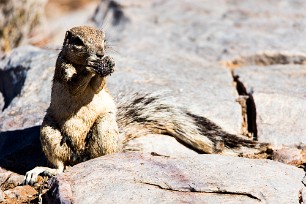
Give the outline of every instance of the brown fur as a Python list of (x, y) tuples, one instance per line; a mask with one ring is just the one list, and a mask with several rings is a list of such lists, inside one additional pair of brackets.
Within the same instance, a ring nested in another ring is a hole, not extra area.
[[(41, 141), (43, 149), (49, 160), (56, 166), (58, 161), (63, 162), (64, 166), (109, 153), (117, 152), (121, 150), (120, 145), (113, 142), (109, 142), (107, 138), (113, 138), (119, 144), (119, 133), (116, 121), (116, 107), (112, 98), (106, 88), (106, 76), (100, 76), (89, 66), (91, 62), (103, 57), (104, 53), (104, 33), (93, 28), (84, 26), (71, 29), (66, 35), (62, 51), (59, 55), (56, 65), (51, 97), (51, 103), (41, 129)], [(80, 48), (76, 48), (70, 39), (75, 37), (83, 42), (78, 42)], [(50, 132), (48, 123), (49, 119), (57, 125)], [(97, 149), (98, 146), (103, 148)], [(66, 147), (64, 151), (62, 147)]]
[(36, 179), (37, 175), (41, 173), (52, 174), (62, 172), (67, 165), (73, 165), (82, 161), (103, 155), (121, 151), (122, 145), (116, 120), (116, 114), (117, 110), (114, 102), (106, 87), (106, 76), (112, 72), (114, 64), (109, 56), (104, 56), (105, 52), (104, 38), (105, 36), (103, 32), (94, 28), (86, 26), (82, 26), (73, 28), (67, 31), (62, 50), (59, 54), (56, 64), (51, 96), (51, 102), (41, 128), (41, 134), (40, 136), (43, 150), (47, 158), (55, 167), (56, 171), (48, 168), (38, 167), (27, 173), (25, 183), (33, 183)]

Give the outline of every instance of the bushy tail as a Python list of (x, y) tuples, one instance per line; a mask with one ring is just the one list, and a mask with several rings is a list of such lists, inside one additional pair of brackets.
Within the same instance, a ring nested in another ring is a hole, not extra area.
[(200, 153), (217, 153), (231, 155), (242, 156), (254, 154), (259, 154), (265, 152), (269, 149), (267, 144), (260, 143), (250, 140), (225, 132), (221, 128), (211, 121), (203, 117), (193, 114), (171, 102), (169, 99), (162, 94), (135, 94), (128, 100), (124, 99), (119, 101), (117, 119), (119, 128), (124, 132), (126, 138), (126, 142), (135, 138), (149, 134), (164, 134), (173, 136), (179, 141), (190, 148)]

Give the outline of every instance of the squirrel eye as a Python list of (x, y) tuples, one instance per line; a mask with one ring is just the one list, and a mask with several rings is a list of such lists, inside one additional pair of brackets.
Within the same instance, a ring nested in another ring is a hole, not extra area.
[(83, 46), (84, 44), (82, 40), (78, 37), (73, 37), (70, 41), (71, 44), (78, 46)]

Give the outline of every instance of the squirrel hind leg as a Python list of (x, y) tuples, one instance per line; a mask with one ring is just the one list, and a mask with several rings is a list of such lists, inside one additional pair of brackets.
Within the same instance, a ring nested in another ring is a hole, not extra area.
[(122, 151), (122, 140), (123, 140), (122, 136), (119, 132), (118, 127), (116, 120), (116, 114), (112, 112), (110, 112), (98, 118), (95, 123), (91, 130), (91, 132), (87, 137), (86, 146), (87, 148), (86, 153), (90, 159), (94, 158), (108, 154), (109, 154)]
[(36, 167), (33, 169), (27, 172), (25, 176), (23, 184), (26, 185), (32, 185), (37, 182), (37, 179), (39, 175), (45, 175), (51, 177), (63, 172), (64, 170), (64, 166), (61, 162), (61, 164), (57, 166), (59, 167), (55, 169), (47, 167)]

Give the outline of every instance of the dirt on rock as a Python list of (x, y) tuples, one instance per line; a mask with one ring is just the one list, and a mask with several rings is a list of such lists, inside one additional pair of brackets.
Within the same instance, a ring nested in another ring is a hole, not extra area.
[(0, 174), (0, 203), (10, 204), (25, 203), (42, 203), (44, 194), (48, 191), (48, 177), (44, 177), (40, 176), (38, 177), (38, 181), (34, 186), (24, 185), (22, 184), (24, 177), (24, 176), (11, 172), (1, 169)]

